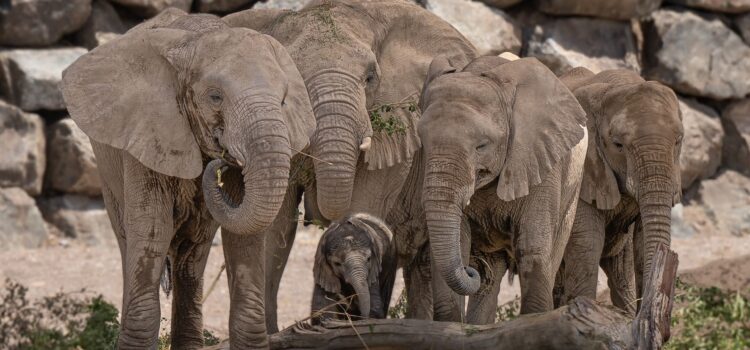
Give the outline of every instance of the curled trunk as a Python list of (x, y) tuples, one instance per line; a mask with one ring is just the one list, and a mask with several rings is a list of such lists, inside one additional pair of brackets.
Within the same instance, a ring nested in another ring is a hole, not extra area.
[[(212, 160), (207, 166), (203, 175), (202, 184), (206, 205), (213, 217), (226, 230), (240, 234), (254, 234), (266, 228), (273, 222), (284, 199), (288, 183), (291, 155), (287, 130), (280, 117), (281, 110), (256, 118), (247, 118), (243, 120), (252, 120), (252, 125), (234, 127), (236, 134), (226, 138), (235, 141), (226, 147), (237, 149), (233, 154), (239, 155), (238, 160), (243, 166), (240, 173), (238, 168), (230, 168), (223, 159)], [(217, 170), (221, 170), (223, 186), (219, 185)]]

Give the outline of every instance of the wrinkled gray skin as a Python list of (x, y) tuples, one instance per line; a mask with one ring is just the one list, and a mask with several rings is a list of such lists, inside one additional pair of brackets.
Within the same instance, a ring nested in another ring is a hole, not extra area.
[(595, 75), (584, 68), (576, 68), (560, 78), (576, 96), (587, 113), (590, 139), (580, 198), (572, 235), (565, 254), (564, 265), (560, 273), (563, 291), (559, 291), (560, 303), (566, 303), (577, 296), (596, 297), (598, 265), (606, 272), (613, 302), (632, 316), (636, 313), (637, 296), (646, 292), (641, 289), (649, 278), (651, 262), (658, 243), (670, 244), (671, 206), (681, 198), (679, 160), (683, 130), (677, 98), (671, 89), (656, 82), (643, 80), (638, 74), (627, 70), (609, 70)]
[[(405, 188), (413, 190), (403, 192), (399, 199), (401, 214), (392, 213), (394, 237), (411, 237), (414, 241), (396, 243), (401, 259), (413, 259), (414, 265), (404, 272), (409, 284), (406, 295), (411, 307), (413, 294), (424, 294), (431, 274), (433, 309), (429, 310), (429, 302), (423, 302), (408, 316), (426, 318), (432, 313), (433, 319), (482, 323), (489, 313), (494, 317), (497, 296), (486, 292), (495, 289), (505, 271), (499, 259), (492, 260), (481, 277), (473, 267), (467, 267), (469, 248), (483, 253), (511, 256), (516, 263), (521, 282), (522, 313), (549, 311), (553, 307), (552, 291), (555, 278), (569, 235), (579, 191), (586, 146), (585, 115), (575, 98), (550, 71), (534, 58), (526, 58), (510, 62), (500, 57), (487, 56), (476, 59), (460, 71), (447, 59), (438, 56), (432, 63), (421, 101), (422, 117), (418, 125), (423, 147), (417, 155)], [(460, 300), (456, 294), (471, 295), (467, 315), (463, 318)], [(426, 239), (425, 228), (429, 239), (429, 248), (425, 249)], [(430, 270), (421, 264), (431, 260)]]
[(315, 283), (311, 308), (314, 324), (323, 319), (347, 319), (340, 315), (325, 313), (318, 315), (318, 311), (344, 298), (356, 297), (346, 300), (350, 307), (340, 306), (323, 310), (334, 312), (346, 313), (363, 318), (386, 318), (395, 275), (396, 263), (391, 231), (382, 221), (368, 214), (355, 214), (332, 224), (321, 237), (316, 254), (313, 272)]
[[(302, 78), (284, 48), (271, 37), (247, 29), (231, 28), (217, 17), (208, 15), (189, 15), (174, 9), (165, 12), (114, 40), (81, 57), (63, 73), (62, 91), (71, 116), (91, 140), (102, 179), (104, 200), (121, 252), (124, 283), (121, 329), (118, 341), (118, 349), (156, 349), (160, 321), (158, 282), (168, 254), (171, 258), (174, 287), (171, 336), (174, 349), (194, 349), (203, 347), (201, 304), (203, 273), (212, 239), (219, 225), (223, 226), (223, 239), (232, 298), (230, 317), (230, 334), (232, 340), (252, 337), (256, 346), (267, 347), (263, 308), (263, 229), (273, 221), (285, 195), (291, 157), (309, 142), (315, 123)], [(219, 187), (216, 171), (223, 170), (223, 187)], [(235, 249), (239, 241), (246, 250)]]
[(407, 130), (390, 134), (373, 130), (368, 111), (376, 106), (417, 100), (433, 57), (442, 54), (463, 65), (476, 56), (475, 49), (462, 35), (446, 22), (417, 5), (397, 0), (374, 1), (314, 1), (305, 9), (298, 12), (279, 10), (248, 10), (224, 17), (231, 25), (252, 28), (277, 38), (287, 49), (297, 65), (305, 81), (317, 121), (317, 128), (307, 152), (315, 157), (292, 164), (292, 177), (286, 199), (277, 219), (269, 230), (274, 238), (268, 241), (267, 266), (274, 266), (267, 273), (266, 307), (269, 333), (277, 330), (276, 297), (280, 281), (292, 244), (297, 224), (295, 212), (304, 191), (308, 218), (324, 221), (340, 219), (349, 213), (367, 213), (383, 219), (391, 208), (411, 167), (413, 153), (420, 147), (415, 125), (418, 116), (398, 108), (383, 118), (394, 118)]

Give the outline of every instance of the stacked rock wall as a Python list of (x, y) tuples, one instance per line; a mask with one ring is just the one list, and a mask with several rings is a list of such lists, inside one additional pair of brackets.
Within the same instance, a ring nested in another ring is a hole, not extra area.
[[(750, 0), (452, 0), (413, 0), (460, 29), (482, 53), (495, 54), (506, 51), (537, 58), (559, 74), (581, 65), (595, 71), (625, 67), (639, 72), (647, 79), (660, 81), (679, 93), (685, 133), (682, 155), (684, 200), (688, 212), (701, 211), (708, 218), (706, 223), (694, 225), (693, 229), (713, 229), (737, 234), (750, 233), (750, 61)], [(58, 85), (63, 70), (78, 57), (170, 6), (190, 11), (223, 14), (249, 8), (301, 8), (308, 0), (138, 0), (0, 0), (0, 247), (38, 247), (51, 237), (79, 238), (91, 245), (114, 241), (100, 194), (101, 186), (89, 140), (67, 116)], [(724, 197), (717, 192), (733, 191), (733, 195)]]

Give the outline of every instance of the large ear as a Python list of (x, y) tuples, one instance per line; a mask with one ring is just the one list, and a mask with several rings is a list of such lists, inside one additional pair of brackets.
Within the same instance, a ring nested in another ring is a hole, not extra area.
[(285, 73), (287, 84), (287, 92), (285, 98), (284, 114), (289, 134), (290, 147), (292, 148), (293, 153), (297, 153), (307, 147), (316, 127), (316, 120), (310, 102), (306, 86), (302, 77), (293, 61), (284, 47), (277, 41), (273, 38), (267, 35), (262, 35), (268, 40), (269, 44), (274, 50), (277, 61), (279, 65)]
[(378, 281), (384, 258), (390, 247), (393, 234), (386, 224), (381, 220), (369, 214), (359, 213), (351, 216), (348, 220), (353, 225), (367, 232), (372, 244), (373, 248), (369, 269), (369, 280), (370, 286)]
[(573, 91), (587, 114), (587, 125), (589, 133), (589, 143), (584, 167), (580, 194), (580, 198), (586, 202), (593, 205), (602, 210), (615, 209), (621, 198), (620, 190), (614, 172), (602, 152), (600, 145), (601, 141), (598, 122), (600, 118), (604, 96), (610, 85), (606, 83), (596, 83), (586, 85), (578, 84), (578, 88)]
[[(373, 49), (380, 69), (380, 82), (378, 88), (373, 95), (374, 105), (398, 104), (407, 101), (417, 105), (418, 98), (428, 73), (428, 68), (435, 57), (443, 55), (456, 67), (463, 67), (476, 56), (476, 50), (470, 42), (448, 23), (418, 5), (405, 1), (401, 2), (373, 1), (346, 4), (368, 15), (362, 18), (368, 22), (376, 36)], [(374, 135), (371, 148), (365, 155), (369, 169), (381, 169), (411, 158), (420, 145), (416, 127), (420, 115), (418, 109), (414, 114), (400, 108), (398, 112), (393, 115), (407, 128), (406, 132), (389, 135), (378, 133)]]
[(250, 9), (230, 14), (222, 18), (226, 23), (233, 27), (242, 27), (252, 29), (261, 32), (265, 32), (263, 29), (270, 25), (283, 16), (294, 13), (294, 11), (286, 9)]
[(500, 65), (482, 74), (498, 84), (501, 96), (505, 98), (504, 102), (509, 113), (510, 138), (505, 161), (499, 176), (497, 191), (498, 197), (506, 202), (529, 194), (530, 188), (542, 182), (551, 170), (560, 160), (569, 155), (571, 150), (584, 137), (585, 113), (574, 96), (552, 72), (535, 58), (525, 58)]
[(159, 28), (128, 33), (82, 56), (63, 72), (62, 91), (69, 113), (78, 126), (93, 140), (126, 151), (152, 170), (171, 176), (190, 179), (200, 176), (202, 169), (201, 152), (194, 137), (188, 121), (180, 112), (177, 98), (179, 91), (176, 70), (169, 61), (169, 57), (184, 56), (177, 53), (189, 47), (190, 33), (182, 30)]
[(327, 261), (325, 254), (325, 247), (327, 243), (327, 239), (328, 233), (337, 228), (339, 224), (332, 224), (326, 231), (320, 239), (315, 256), (313, 269), (314, 281), (324, 289), (327, 293), (340, 293), (341, 289), (339, 278), (334, 273)]

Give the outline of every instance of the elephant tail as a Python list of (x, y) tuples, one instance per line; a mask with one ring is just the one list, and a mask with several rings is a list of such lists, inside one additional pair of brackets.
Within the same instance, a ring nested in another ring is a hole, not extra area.
[(173, 287), (172, 278), (172, 266), (170, 256), (168, 255), (165, 260), (165, 262), (161, 277), (160, 283), (162, 290), (168, 298), (170, 295)]

